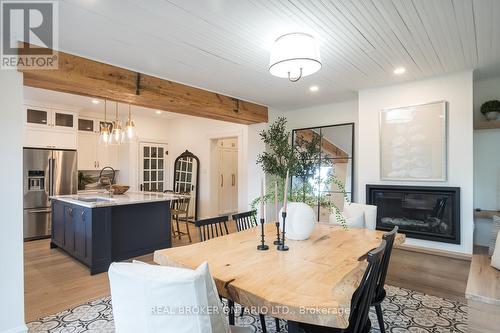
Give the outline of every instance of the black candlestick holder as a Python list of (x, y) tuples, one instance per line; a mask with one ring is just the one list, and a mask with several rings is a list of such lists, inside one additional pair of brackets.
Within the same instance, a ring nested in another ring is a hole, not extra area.
[(286, 218), (287, 214), (286, 212), (282, 212), (283, 223), (283, 227), (281, 241), (281, 245), (280, 243), (277, 247), (277, 250), (282, 251), (288, 251), (289, 249), (289, 247), (285, 245), (286, 224)]
[(264, 222), (265, 222), (263, 218), (260, 219), (261, 227), (261, 244), (257, 246), (257, 249), (262, 251), (270, 249), (268, 245), (265, 245), (264, 224)]
[(276, 240), (272, 243), (275, 245), (280, 245), (282, 244), (282, 240), (281, 242), (280, 238), (279, 221), (277, 221), (276, 223), (275, 221), (277, 236), (277, 240)]

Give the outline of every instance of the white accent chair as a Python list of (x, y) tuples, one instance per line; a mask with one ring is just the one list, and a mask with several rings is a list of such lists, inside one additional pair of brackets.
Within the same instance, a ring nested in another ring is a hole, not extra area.
[(245, 328), (230, 327), (227, 323), (214, 281), (209, 272), (207, 263), (200, 265), (196, 270), (152, 265), (134, 262), (135, 263), (113, 263), (109, 269), (109, 275), (114, 322), (117, 333), (135, 333), (139, 332), (148, 333), (246, 333), (251, 332)]
[[(376, 226), (377, 210), (377, 206), (364, 204), (354, 203), (349, 203), (345, 202), (342, 214), (346, 220), (348, 227), (353, 228), (365, 228), (374, 230)], [(331, 214), (329, 219), (330, 223), (338, 225), (339, 223), (336, 219), (335, 214)]]

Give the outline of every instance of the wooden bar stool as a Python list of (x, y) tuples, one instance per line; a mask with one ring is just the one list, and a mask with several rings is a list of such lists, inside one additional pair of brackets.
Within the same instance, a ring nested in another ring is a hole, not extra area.
[[(192, 241), (190, 233), (188, 217), (189, 215), (189, 207), (191, 198), (189, 193), (179, 193), (184, 196), (172, 202), (171, 210), (172, 222), (172, 237), (178, 237), (179, 241), (184, 235), (187, 235), (191, 244)], [(186, 227), (186, 232), (180, 230), (180, 223), (184, 222)], [(175, 220), (175, 224), (173, 223)]]

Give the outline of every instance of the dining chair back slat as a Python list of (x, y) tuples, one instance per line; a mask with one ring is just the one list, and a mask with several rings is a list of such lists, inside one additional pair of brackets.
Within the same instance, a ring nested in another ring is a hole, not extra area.
[(375, 296), (376, 298), (381, 296), (381, 295), (385, 294), (384, 289), (386, 279), (388, 271), (391, 256), (394, 242), (396, 236), (398, 231), (398, 226), (395, 226), (392, 231), (384, 234), (382, 238), (386, 241), (387, 245), (382, 260), (381, 265)]
[(382, 259), (381, 266), (377, 282), (376, 290), (372, 299), (371, 305), (375, 307), (375, 310), (381, 333), (386, 333), (385, 326), (382, 308), (382, 303), (386, 297), (385, 284), (394, 242), (398, 230), (398, 226), (395, 226), (392, 231), (384, 234), (382, 238), (386, 241), (387, 245)]
[(217, 217), (211, 218), (196, 221), (195, 224), (199, 231), (200, 240), (204, 241), (221, 236), (229, 234), (228, 228), (227, 226), (228, 216), (221, 216)]
[(246, 212), (245, 212), (232, 215), (233, 220), (236, 222), (237, 231), (239, 232), (240, 231), (249, 229), (253, 227), (257, 226), (257, 222), (256, 217), (257, 212), (254, 210)]
[(349, 321), (348, 331), (354, 333), (361, 333), (368, 332), (371, 325), (368, 317), (372, 299), (375, 293), (382, 261), (387, 244), (385, 240), (383, 240), (379, 247), (369, 252), (367, 256), (368, 265), (361, 281), (360, 285), (353, 295), (351, 302), (351, 315)]

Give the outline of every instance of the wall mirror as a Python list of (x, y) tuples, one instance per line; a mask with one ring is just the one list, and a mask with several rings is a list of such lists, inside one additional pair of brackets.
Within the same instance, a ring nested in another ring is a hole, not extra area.
[(294, 147), (300, 152), (303, 159), (301, 163), (306, 166), (301, 174), (292, 178), (292, 192), (302, 188), (307, 188), (309, 193), (313, 193), (314, 202), (309, 202), (317, 212), (318, 221), (329, 222), (330, 211), (322, 202), (329, 201), (342, 211), (346, 199), (343, 192), (345, 191), (348, 200), (350, 201), (353, 195), (354, 151), (354, 123), (342, 124), (309, 128), (295, 129), (292, 134)]
[(191, 196), (189, 207), (189, 211), (188, 218), (191, 220), (197, 220), (198, 216), (198, 196), (199, 188), (198, 190), (199, 178), (199, 158), (187, 150), (177, 157), (174, 163), (174, 179), (173, 190), (177, 193), (185, 193)]

